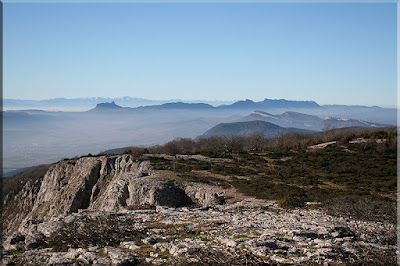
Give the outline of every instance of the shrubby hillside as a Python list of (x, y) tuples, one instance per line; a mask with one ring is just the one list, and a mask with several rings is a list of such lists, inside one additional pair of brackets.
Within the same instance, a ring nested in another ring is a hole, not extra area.
[(320, 134), (298, 133), (292, 132), (266, 139), (262, 132), (241, 136), (218, 136), (196, 139), (178, 138), (163, 145), (125, 148), (122, 153), (90, 155), (64, 159), (52, 165), (35, 167), (5, 180), (3, 188), (4, 196), (2, 221), (5, 253), (2, 264), (71, 264), (75, 263), (124, 265), (135, 264), (187, 264), (220, 265), (228, 263), (232, 265), (299, 264), (373, 264), (396, 265), (396, 232), (397, 130), (393, 128), (348, 128), (344, 129), (326, 130)]

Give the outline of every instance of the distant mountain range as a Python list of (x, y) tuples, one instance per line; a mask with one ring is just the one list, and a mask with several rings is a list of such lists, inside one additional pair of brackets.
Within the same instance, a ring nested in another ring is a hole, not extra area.
[[(259, 102), (255, 102), (251, 100), (239, 101), (229, 105), (220, 105), (216, 107), (206, 103), (190, 103), (178, 102), (166, 103), (159, 105), (142, 106), (134, 108), (125, 107), (125, 111), (130, 110), (146, 110), (169, 109), (174, 109), (197, 110), (219, 110), (223, 111), (240, 110), (247, 110), (252, 111), (258, 109), (266, 109), (289, 108), (318, 108), (320, 107), (316, 102), (312, 101), (291, 101), (282, 99), (276, 100), (269, 99), (265, 99)], [(90, 111), (97, 110), (95, 111), (109, 110), (106, 105), (98, 104), (95, 108)], [(115, 101), (111, 102), (115, 105)]]
[(321, 130), (328, 127), (332, 128), (355, 127), (386, 127), (390, 125), (377, 123), (369, 122), (361, 120), (346, 118), (327, 117), (324, 119), (317, 116), (305, 114), (297, 112), (286, 112), (278, 115), (274, 115), (266, 112), (258, 111), (253, 111), (250, 115), (246, 116), (241, 120), (246, 121), (250, 121), (259, 120), (269, 122), (284, 127), (293, 127), (303, 129), (307, 129), (320, 131)]
[[(242, 112), (248, 110), (255, 110), (251, 108), (264, 106), (266, 109), (269, 105), (273, 110), (278, 108), (282, 109), (284, 105), (289, 108), (293, 108), (313, 110), (312, 106), (319, 108), (323, 108), (314, 102), (304, 101), (270, 100), (266, 99), (261, 102), (255, 102), (248, 100), (244, 101), (240, 101), (230, 105), (223, 105), (216, 107), (203, 103), (185, 103), (181, 102), (171, 103), (166, 103), (161, 105), (145, 106), (133, 108), (127, 107), (121, 107), (114, 102), (97, 104), (95, 108), (87, 112), (107, 112), (114, 111), (123, 112), (146, 111), (161, 111), (165, 110), (180, 111), (217, 111), (228, 112), (240, 109)], [(328, 127), (332, 128), (355, 127), (385, 127), (389, 124), (370, 122), (358, 119), (346, 118), (340, 118), (329, 116), (322, 118), (318, 116), (298, 112), (290, 111), (279, 114), (273, 114), (262, 111), (254, 111), (249, 115), (244, 117), (239, 121), (250, 121), (259, 120), (272, 123), (282, 127), (291, 127), (316, 131), (320, 131)], [(364, 109), (367, 107), (360, 107)]]
[(240, 136), (247, 135), (258, 132), (262, 132), (265, 137), (273, 137), (277, 135), (286, 133), (291, 132), (297, 132), (316, 133), (316, 131), (294, 128), (285, 128), (272, 123), (267, 122), (258, 120), (254, 121), (241, 122), (227, 123), (222, 123), (212, 128), (197, 138), (203, 138), (215, 136), (228, 136), (226, 137), (235, 136)]
[[(261, 131), (268, 137), (287, 132), (311, 130), (320, 131), (327, 125), (331, 128), (350, 127), (382, 127), (388, 125), (396, 125), (397, 119), (397, 110), (388, 108), (353, 106), (320, 106), (314, 102), (300, 101), (274, 100), (267, 99), (257, 102), (248, 100), (230, 104), (220, 105), (216, 107), (206, 103), (192, 103), (176, 102), (138, 107), (123, 107), (117, 101), (109, 100), (96, 103), (94, 99), (90, 111), (78, 112), (43, 111), (35, 107), (18, 110), (3, 111), (3, 146), (4, 154), (3, 163), (4, 169), (12, 170), (38, 164), (55, 162), (65, 157), (72, 157), (89, 153), (95, 153), (117, 147), (125, 147), (133, 145), (152, 145), (164, 143), (178, 137), (195, 138), (207, 132), (205, 135), (224, 134), (232, 135), (245, 134)], [(243, 124), (237, 122), (251, 122)]]
[(317, 108), (321, 106), (316, 103), (317, 102), (311, 101), (294, 101), (282, 99), (267, 99), (267, 98), (262, 101), (258, 102), (257, 102), (247, 99), (244, 101), (239, 101), (234, 103), (230, 105), (226, 105), (220, 106), (217, 108), (234, 109), (250, 109), (254, 110), (261, 109), (286, 108)]
[(92, 107), (98, 104), (108, 102), (114, 102), (118, 105), (126, 107), (137, 107), (141, 106), (145, 107), (165, 105), (174, 105), (170, 107), (179, 108), (185, 106), (181, 104), (200, 104), (197, 106), (201, 106), (209, 108), (234, 109), (242, 109), (249, 110), (279, 108), (315, 108), (319, 106), (315, 101), (293, 101), (282, 99), (265, 99), (262, 101), (257, 102), (250, 100), (239, 101), (235, 102), (229, 101), (218, 101), (182, 100), (150, 100), (139, 98), (126, 97), (118, 98), (111, 98), (93, 97), (91, 98), (80, 98), (72, 99), (58, 98), (46, 100), (28, 100), (6, 99), (3, 100), (3, 104), (4, 108), (18, 109), (19, 108), (27, 109), (32, 108), (57, 107)]
[[(384, 124), (388, 124), (395, 125), (397, 121), (397, 110), (394, 108), (386, 108), (350, 105), (320, 105), (313, 101), (297, 101), (281, 99), (265, 99), (259, 102), (250, 100), (239, 101), (235, 102), (227, 101), (208, 101), (192, 100), (188, 101), (178, 100), (169, 100), (161, 101), (138, 98), (127, 97), (117, 98), (109, 98), (94, 97), (90, 98), (82, 98), (70, 99), (58, 98), (54, 99), (37, 101), (33, 100), (25, 100), (3, 99), (3, 110), (28, 110), (32, 113), (33, 109), (55, 112), (53, 111), (75, 112), (88, 111), (92, 112), (105, 111), (110, 112), (111, 110), (128, 113), (133, 112), (139, 113), (148, 112), (168, 111), (170, 113), (176, 111), (206, 112), (210, 111), (218, 115), (243, 116), (255, 110), (271, 113), (296, 112), (317, 116), (321, 118), (328, 116), (333, 117), (339, 117), (378, 122)], [(108, 108), (99, 104), (112, 102), (123, 108)], [(306, 126), (301, 128), (317, 129), (320, 127)]]
[(203, 103), (185, 103), (181, 102), (167, 103), (160, 105), (143, 106), (137, 107), (131, 108), (133, 107), (122, 107), (118, 105), (117, 106), (114, 101), (110, 103), (103, 103), (97, 104), (95, 108), (88, 110), (88, 112), (102, 112), (107, 111), (105, 112), (114, 111), (146, 111), (169, 110), (167, 109), (174, 110), (215, 110), (216, 108), (211, 105)]
[(297, 112), (286, 112), (278, 115), (274, 115), (266, 112), (258, 111), (254, 111), (249, 115), (244, 117), (242, 121), (248, 121), (259, 120), (273, 123), (283, 127), (295, 127), (305, 129), (309, 129), (316, 130), (320, 129), (323, 124), (323, 119), (313, 115), (310, 115)]
[(343, 118), (330, 117), (326, 117), (324, 120), (324, 126), (330, 126), (334, 128), (355, 127), (387, 127), (391, 125), (377, 123), (360, 120), (355, 119)]
[(219, 100), (212, 101), (190, 100), (173, 99), (167, 100), (151, 100), (140, 98), (131, 97), (125, 96), (127, 97), (115, 98), (94, 97), (84, 98), (75, 98), (73, 99), (59, 98), (44, 100), (29, 100), (7, 99), (3, 99), (3, 107), (7, 109), (16, 109), (20, 108), (24, 109), (35, 108), (39, 108), (70, 107), (80, 107), (93, 108), (97, 104), (106, 102), (110, 102), (114, 101), (118, 105), (126, 107), (134, 107), (155, 105), (159, 105), (167, 103), (175, 102), (198, 103), (206, 103), (215, 106), (226, 104), (230, 104), (234, 101), (217, 101)]

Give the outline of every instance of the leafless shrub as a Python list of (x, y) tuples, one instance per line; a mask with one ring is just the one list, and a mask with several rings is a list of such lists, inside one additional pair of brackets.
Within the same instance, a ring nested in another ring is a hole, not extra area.
[(139, 147), (135, 147), (131, 146), (133, 147), (129, 147), (125, 149), (124, 154), (130, 154), (134, 156), (135, 157), (140, 158), (143, 154), (148, 153), (148, 149), (146, 148)]
[(378, 201), (363, 197), (349, 196), (334, 198), (325, 204), (324, 209), (329, 215), (345, 217), (349, 218), (353, 218), (361, 220), (371, 221), (388, 222), (395, 224), (397, 221), (397, 216), (396, 203), (389, 201)]
[[(172, 155), (202, 153), (219, 155), (255, 151), (278, 150), (285, 150), (301, 148), (324, 142), (332, 141), (336, 141), (341, 145), (345, 144), (354, 138), (359, 137), (369, 138), (371, 140), (363, 144), (366, 149), (375, 149), (379, 152), (383, 153), (389, 150), (393, 150), (397, 149), (397, 132), (396, 128), (343, 128), (339, 129), (326, 129), (323, 133), (317, 134), (298, 132), (291, 132), (270, 138), (265, 138), (262, 132), (258, 132), (244, 136), (215, 136), (193, 140), (189, 138), (178, 138), (168, 142), (163, 145), (157, 145), (146, 148), (140, 147), (129, 147), (124, 152), (137, 156), (141, 156), (145, 153), (164, 153)], [(385, 143), (377, 143), (374, 139), (385, 138)]]
[(200, 138), (196, 143), (196, 150), (201, 153), (204, 152), (210, 152), (223, 153), (225, 149), (226, 137), (224, 136), (212, 136), (214, 137), (204, 138)]
[(171, 141), (170, 141), (163, 145), (162, 149), (165, 153), (173, 155), (180, 154), (190, 154), (194, 152), (194, 142), (192, 139), (188, 138), (178, 138)]

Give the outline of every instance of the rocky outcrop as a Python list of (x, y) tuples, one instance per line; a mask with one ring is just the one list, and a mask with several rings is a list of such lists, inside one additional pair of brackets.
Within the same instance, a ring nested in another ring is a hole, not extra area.
[(190, 183), (192, 184), (187, 184), (185, 187), (185, 192), (192, 200), (196, 202), (203, 207), (215, 205), (220, 205), (225, 203), (225, 190), (222, 189), (218, 187), (202, 184)]
[[(5, 240), (4, 246), (7, 251), (3, 259), (3, 265), (51, 265), (70, 264), (89, 265), (146, 265), (150, 264), (167, 265), (246, 265), (295, 265), (396, 265), (396, 224), (376, 222), (364, 222), (329, 216), (318, 210), (299, 209), (295, 210), (284, 210), (279, 208), (275, 202), (248, 200), (205, 208), (188, 208), (158, 207), (154, 210), (133, 210), (122, 213), (99, 211), (85, 211), (54, 217), (47, 222), (28, 223), (23, 233), (15, 233)], [(383, 235), (391, 238), (390, 243), (378, 237)]]
[[(46, 220), (54, 216), (76, 212), (80, 209), (86, 209), (95, 206), (97, 201), (97, 206), (102, 207), (106, 205), (108, 210), (117, 210), (120, 205), (116, 203), (125, 195), (118, 185), (129, 179), (134, 179), (148, 174), (149, 170), (149, 162), (138, 162), (128, 155), (121, 156), (84, 157), (76, 160), (64, 160), (52, 166), (45, 175), (32, 210), (27, 216), (27, 220), (31, 219)], [(103, 196), (114, 192), (113, 200)]]
[(39, 179), (28, 181), (16, 195), (9, 194), (5, 195), (3, 203), (2, 222), (2, 226), (4, 231), (13, 231), (17, 229), (19, 225), (26, 217), (32, 210), (36, 200), (38, 192), (39, 192), (43, 178), (39, 178)]
[(174, 181), (159, 180), (157, 175), (156, 177), (151, 176), (133, 179), (129, 176), (112, 180), (107, 189), (96, 200), (91, 202), (89, 209), (112, 211), (121, 211), (121, 209), (133, 209), (139, 206), (166, 206), (179, 207), (192, 205), (194, 202), (187, 196), (181, 183)]
[(62, 264), (125, 265), (147, 264), (184, 265), (191, 263), (205, 265), (248, 265), (290, 264), (294, 265), (311, 264), (326, 264), (395, 265), (396, 251), (396, 227), (394, 223), (366, 222), (329, 216), (321, 210), (300, 209), (286, 210), (279, 208), (276, 202), (247, 198), (223, 204), (230, 196), (229, 190), (207, 184), (180, 181), (174, 173), (166, 171), (154, 171), (148, 161), (138, 161), (129, 155), (114, 155), (64, 160), (51, 166), (43, 178), (33, 178), (5, 197), (3, 244), (2, 265), (58, 265)]
[(78, 159), (64, 160), (51, 166), (43, 178), (35, 181), (26, 183), (22, 190), (16, 195), (7, 197), (7, 202), (5, 212), (7, 219), (4, 226), (6, 231), (13, 231), (21, 225), (23, 226), (30, 220), (46, 221), (53, 217), (74, 213), (86, 209), (119, 212), (137, 208), (141, 206), (161, 206), (178, 207), (196, 205), (205, 206), (218, 203), (223, 203), (223, 191), (218, 190), (214, 187), (201, 184), (184, 184), (178, 181), (164, 178), (162, 173), (152, 172), (149, 161), (137, 161), (130, 155), (119, 155), (117, 156), (83, 157)]

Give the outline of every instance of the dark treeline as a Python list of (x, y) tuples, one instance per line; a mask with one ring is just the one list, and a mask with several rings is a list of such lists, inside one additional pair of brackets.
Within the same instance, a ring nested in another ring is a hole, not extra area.
[[(397, 147), (397, 131), (395, 127), (388, 128), (354, 128), (332, 129), (316, 134), (294, 132), (288, 133), (270, 138), (265, 138), (262, 132), (255, 133), (245, 136), (233, 136), (229, 137), (223, 136), (215, 136), (207, 138), (201, 138), (197, 140), (193, 140), (189, 138), (178, 138), (168, 142), (163, 145), (159, 145), (148, 147), (129, 147), (123, 152), (139, 156), (147, 153), (158, 154), (160, 153), (173, 155), (180, 154), (201, 154), (209, 156), (225, 156), (236, 153), (261, 152), (269, 151), (280, 152), (290, 149), (302, 149), (315, 144), (332, 141), (336, 141), (340, 144), (344, 144), (353, 139), (360, 138), (367, 139), (363, 145), (368, 148), (375, 148), (380, 152), (384, 152), (390, 150), (394, 151)], [(378, 143), (375, 139), (385, 139), (386, 141), (382, 143)]]

